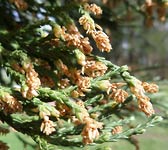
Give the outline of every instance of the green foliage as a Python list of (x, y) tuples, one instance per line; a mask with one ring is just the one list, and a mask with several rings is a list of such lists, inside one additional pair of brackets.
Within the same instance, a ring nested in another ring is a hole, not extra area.
[[(27, 2), (23, 0), (14, 0), (4, 1), (0, 0), (0, 77), (0, 122), (0, 133), (6, 134), (10, 131), (9, 126), (32, 138), (38, 145), (19, 133), (14, 134), (18, 143), (28, 149), (54, 150), (55, 149), (95, 149), (99, 150), (103, 149), (111, 150), (111, 143), (125, 138), (137, 147), (132, 135), (141, 134), (145, 132), (147, 128), (152, 127), (159, 122), (161, 122), (167, 112), (163, 112), (167, 106), (160, 104), (157, 100), (152, 102), (157, 106), (163, 110), (162, 117), (154, 114), (154, 110), (147, 93), (155, 93), (158, 89), (157, 85), (144, 82), (141, 81), (131, 74), (129, 69), (126, 65), (120, 66), (116, 65), (102, 57), (95, 54), (97, 49), (101, 52), (109, 52), (112, 48), (110, 40), (104, 31), (109, 29), (125, 17), (129, 17), (130, 10), (134, 12), (134, 18), (137, 14), (142, 16), (148, 22), (147, 26), (149, 26), (152, 20), (153, 14), (149, 14), (148, 8), (153, 5), (159, 9), (164, 10), (167, 5), (167, 1), (155, 1), (151, 3), (135, 1), (109, 1), (105, 2), (101, 1), (96, 1), (102, 8), (104, 12), (101, 16), (102, 10), (97, 5), (75, 0), (71, 1), (50, 0), (44, 1), (31, 0)], [(139, 110), (145, 113), (149, 117), (143, 122), (139, 120), (138, 115), (142, 115)], [(161, 17), (158, 11), (158, 18), (163, 20), (166, 14), (164, 12)], [(135, 23), (132, 19), (123, 23)], [(161, 95), (153, 95), (159, 99)], [(1, 144), (7, 149), (6, 145), (2, 142)], [(6, 122), (8, 127), (3, 127)], [(105, 145), (106, 141), (109, 145)], [(100, 23), (101, 27), (96, 22)]]

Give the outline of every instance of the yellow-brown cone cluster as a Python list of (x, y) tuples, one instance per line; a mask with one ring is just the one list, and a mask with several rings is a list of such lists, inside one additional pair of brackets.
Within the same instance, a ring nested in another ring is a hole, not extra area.
[(24, 0), (8, 0), (12, 3), (14, 3), (19, 10), (26, 10), (28, 7), (27, 1), (26, 3)]
[(3, 111), (5, 114), (9, 114), (19, 112), (23, 111), (22, 110), (22, 104), (14, 97), (8, 93), (7, 92), (3, 92), (3, 93), (4, 94), (0, 93), (1, 97), (0, 95), (0, 107)]
[(90, 14), (84, 14), (83, 16), (79, 18), (79, 22), (81, 26), (82, 25), (84, 29), (85, 31), (86, 29), (86, 33), (90, 34), (93, 38), (96, 43), (97, 46), (100, 51), (102, 52), (106, 51), (107, 52), (111, 52), (109, 51), (113, 48), (112, 47), (110, 43), (109, 37), (103, 32), (101, 27), (99, 25), (95, 24), (93, 19), (88, 15)]
[(146, 0), (144, 6), (143, 4), (142, 8), (146, 15), (145, 22), (145, 23), (147, 27), (151, 27), (153, 24), (154, 17), (155, 11), (155, 9), (158, 16), (159, 21), (164, 22), (165, 22), (166, 18), (166, 12), (167, 2), (158, 3), (152, 0)]
[(140, 80), (136, 79), (134, 81), (134, 85), (136, 86), (131, 86), (130, 88), (132, 93), (136, 96), (138, 101), (138, 105), (141, 111), (142, 111), (148, 116), (150, 116), (155, 113), (152, 105), (150, 101), (150, 98), (145, 95), (145, 90), (146, 92), (150, 92), (154, 93), (158, 91), (158, 86), (154, 84), (150, 84), (145, 82), (146, 83), (142, 83)]
[(113, 135), (117, 134), (122, 133), (123, 128), (121, 127), (123, 126), (117, 126), (113, 128), (112, 133)]
[(95, 15), (101, 15), (102, 13), (102, 9), (98, 6), (95, 4), (90, 4), (90, 6), (87, 2), (84, 6), (85, 10), (86, 10), (94, 14)]
[(32, 64), (26, 64), (24, 67), (24, 68), (26, 75), (26, 81), (27, 87), (24, 89), (23, 89), (22, 93), (23, 97), (30, 99), (34, 98), (33, 97), (38, 95), (37, 90), (40, 86), (41, 84), (39, 77), (38, 79), (38, 74), (34, 69)]

